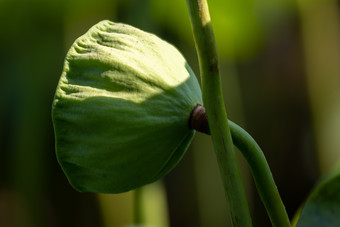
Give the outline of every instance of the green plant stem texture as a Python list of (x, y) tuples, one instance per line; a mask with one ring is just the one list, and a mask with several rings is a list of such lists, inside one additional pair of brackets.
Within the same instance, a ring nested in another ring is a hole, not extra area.
[(206, 0), (187, 0), (195, 42), (199, 60), (202, 85), (203, 101), (205, 105), (212, 139), (216, 155), (218, 162), (228, 204), (230, 209), (232, 220), (234, 226), (252, 226), (250, 215), (243, 185), (240, 176), (235, 155), (231, 133), (229, 128), (227, 116), (224, 105), (218, 65), (218, 59), (215, 41), (209, 14), (208, 5)]
[(257, 188), (260, 195), (262, 201), (267, 211), (269, 217), (273, 226), (278, 227), (290, 227), (291, 225), (283, 203), (281, 199), (273, 178), (268, 164), (264, 155), (261, 149), (253, 138), (243, 129), (234, 123), (229, 120), (230, 129), (232, 134), (232, 138), (234, 143), (240, 150), (247, 161), (251, 169), (254, 179)]

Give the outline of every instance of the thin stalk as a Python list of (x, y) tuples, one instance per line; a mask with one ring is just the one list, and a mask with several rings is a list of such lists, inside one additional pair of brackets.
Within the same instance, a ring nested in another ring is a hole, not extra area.
[(205, 104), (212, 139), (220, 171), (228, 204), (229, 204), (232, 220), (234, 226), (252, 226), (250, 215), (244, 189), (237, 164), (231, 134), (229, 127), (222, 94), (221, 84), (218, 65), (218, 59), (213, 31), (210, 18), (208, 7), (206, 0), (187, 0), (196, 47), (199, 61), (202, 85), (203, 100)]
[(291, 226), (289, 219), (273, 178), (269, 166), (263, 153), (261, 149), (253, 138), (243, 129), (233, 122), (229, 121), (232, 137), (234, 143), (236, 147), (240, 150), (247, 161), (251, 169), (254, 179), (257, 188), (260, 195), (262, 201), (267, 211), (269, 217), (273, 226), (278, 227), (287, 227)]
[(142, 224), (146, 221), (145, 220), (143, 209), (143, 191), (144, 189), (145, 188), (141, 187), (134, 190), (133, 201), (133, 208), (134, 212), (133, 214), (134, 224), (137, 226)]
[[(268, 164), (264, 155), (261, 149), (253, 138), (243, 129), (232, 121), (228, 120), (234, 145), (239, 148), (239, 149), (247, 161), (251, 169), (257, 189), (264, 204), (271, 222), (273, 226), (283, 227), (287, 227), (291, 226), (287, 213), (276, 186)], [(202, 105), (198, 104), (192, 111), (189, 124), (191, 129), (210, 135), (210, 131), (205, 109)]]

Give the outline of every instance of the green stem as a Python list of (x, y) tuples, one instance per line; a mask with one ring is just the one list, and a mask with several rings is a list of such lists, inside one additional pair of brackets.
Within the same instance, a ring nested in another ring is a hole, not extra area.
[[(283, 203), (281, 199), (273, 178), (268, 164), (262, 151), (254, 139), (243, 129), (232, 121), (228, 120), (234, 145), (238, 147), (247, 161), (251, 169), (258, 191), (266, 209), (273, 226), (278, 226), (287, 227), (291, 225)], [(191, 129), (210, 135), (209, 125), (206, 116), (206, 110), (202, 105), (198, 104), (192, 111), (189, 124)]]
[(290, 222), (283, 203), (281, 199), (273, 178), (269, 167), (265, 157), (261, 149), (253, 138), (243, 129), (231, 121), (229, 121), (232, 137), (234, 143), (240, 150), (247, 161), (251, 169), (254, 179), (257, 188), (263, 203), (267, 211), (269, 217), (273, 226), (282, 227), (287, 227), (291, 226)]
[(203, 100), (205, 104), (211, 135), (215, 150), (216, 155), (218, 162), (228, 204), (229, 204), (231, 215), (234, 226), (252, 226), (250, 215), (243, 185), (242, 184), (234, 150), (233, 143), (229, 127), (222, 94), (221, 84), (218, 65), (218, 59), (213, 31), (210, 18), (208, 7), (206, 0), (187, 0), (195, 42), (199, 60), (202, 85)]
[(134, 190), (133, 200), (134, 222), (135, 226), (143, 224), (145, 220), (144, 216), (143, 207), (143, 187), (141, 187)]

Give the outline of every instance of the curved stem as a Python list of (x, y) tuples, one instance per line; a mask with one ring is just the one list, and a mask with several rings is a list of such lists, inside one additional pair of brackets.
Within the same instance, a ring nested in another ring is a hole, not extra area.
[(229, 127), (222, 94), (221, 84), (218, 65), (218, 58), (216, 49), (214, 36), (207, 4), (206, 0), (187, 0), (195, 42), (199, 60), (202, 85), (202, 92), (210, 128), (213, 143), (223, 183), (227, 201), (229, 205), (234, 226), (252, 226), (250, 215), (244, 189), (241, 180), (234, 151), (233, 143)]
[[(253, 138), (243, 129), (232, 121), (228, 120), (234, 145), (239, 148), (239, 149), (247, 161), (251, 169), (255, 182), (257, 188), (260, 195), (261, 199), (264, 204), (273, 226), (287, 227), (291, 225), (283, 203), (281, 199), (273, 178), (268, 164), (264, 155), (261, 149)], [(201, 105), (197, 103), (191, 114), (190, 120), (189, 124), (191, 128), (206, 134), (211, 135), (208, 122), (206, 118), (206, 109)]]
[(269, 217), (273, 226), (283, 227), (287, 227), (291, 226), (289, 219), (276, 186), (270, 170), (269, 166), (263, 153), (261, 149), (253, 138), (243, 129), (232, 121), (229, 121), (232, 137), (234, 143), (236, 147), (238, 147), (247, 161), (251, 169), (254, 179), (257, 188), (260, 195), (261, 199), (264, 204), (267, 211)]

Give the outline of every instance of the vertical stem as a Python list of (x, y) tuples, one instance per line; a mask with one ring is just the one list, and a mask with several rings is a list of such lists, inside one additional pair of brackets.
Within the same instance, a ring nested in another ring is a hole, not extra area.
[(234, 151), (233, 143), (228, 123), (227, 115), (225, 110), (219, 73), (218, 60), (214, 36), (209, 14), (208, 5), (206, 0), (187, 0), (195, 42), (199, 60), (202, 85), (203, 100), (205, 105), (211, 134), (218, 162), (226, 196), (229, 205), (234, 226), (252, 226), (250, 215), (243, 186), (241, 180)]
[(162, 182), (159, 181), (152, 184), (146, 185), (136, 189), (133, 192), (133, 220), (134, 226), (148, 226), (167, 227), (169, 226), (168, 221), (169, 223), (168, 217), (166, 197), (166, 193)]
[[(273, 226), (280, 227), (290, 227), (291, 225), (283, 203), (275, 183), (268, 164), (264, 155), (261, 149), (253, 138), (243, 129), (232, 121), (228, 120), (234, 145), (239, 148), (249, 165), (254, 178), (255, 183), (263, 203)], [(208, 134), (210, 134), (208, 122), (206, 116), (206, 111), (204, 107), (199, 104), (193, 109), (191, 114), (190, 127), (198, 131)]]
[(134, 220), (134, 224), (137, 225), (135, 226), (143, 224), (145, 220), (143, 210), (143, 189), (144, 191), (143, 187), (141, 187), (134, 190), (133, 201), (134, 204), (133, 205), (134, 212), (133, 216)]

